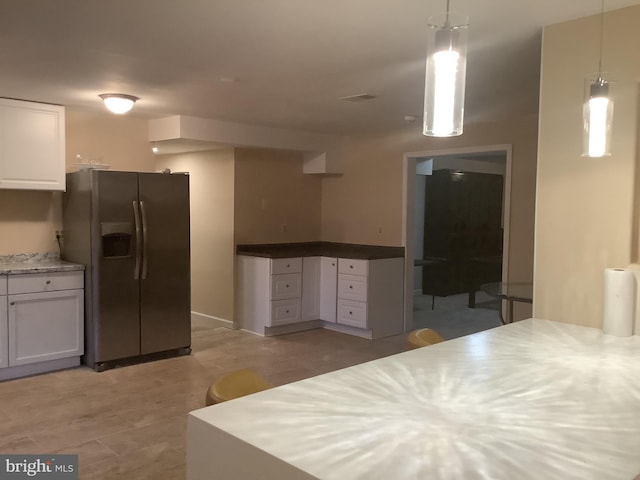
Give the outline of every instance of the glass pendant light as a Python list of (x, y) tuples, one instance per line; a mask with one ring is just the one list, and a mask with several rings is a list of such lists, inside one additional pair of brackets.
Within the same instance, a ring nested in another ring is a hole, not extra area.
[(610, 95), (610, 82), (605, 79), (602, 70), (603, 27), (604, 15), (604, 0), (602, 2), (600, 20), (600, 49), (597, 75), (587, 78), (585, 85), (585, 99), (583, 107), (583, 156), (595, 158), (611, 155), (611, 130), (613, 114), (613, 101)]
[(429, 29), (428, 52), (426, 64), (423, 129), (423, 135), (440, 137), (457, 136), (463, 134), (463, 125), (466, 64), (467, 36), (468, 22), (466, 17), (462, 18), (449, 11), (449, 0), (447, 0), (447, 10), (445, 14), (431, 17), (429, 21)]

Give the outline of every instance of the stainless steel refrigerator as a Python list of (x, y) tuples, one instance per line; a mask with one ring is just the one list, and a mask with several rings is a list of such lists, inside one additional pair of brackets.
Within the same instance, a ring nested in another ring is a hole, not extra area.
[(67, 189), (63, 196), (63, 210), (62, 259), (85, 264), (85, 363), (98, 371), (121, 365), (190, 353), (190, 242), (189, 219), (189, 176), (184, 174), (124, 172), (101, 170), (86, 170), (67, 174)]

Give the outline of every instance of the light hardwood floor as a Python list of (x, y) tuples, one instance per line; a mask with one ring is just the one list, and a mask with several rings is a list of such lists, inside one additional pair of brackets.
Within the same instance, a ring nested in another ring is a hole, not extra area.
[(85, 367), (0, 383), (0, 453), (36, 454), (53, 453), (68, 453), (79, 454), (80, 479), (185, 479), (186, 413), (204, 406), (206, 389), (222, 373), (241, 368), (253, 368), (275, 385), (281, 385), (403, 351), (406, 343), (405, 335), (372, 341), (324, 330), (315, 330), (276, 337), (264, 338), (240, 331), (195, 326), (192, 335), (193, 355), (132, 366), (97, 373)]

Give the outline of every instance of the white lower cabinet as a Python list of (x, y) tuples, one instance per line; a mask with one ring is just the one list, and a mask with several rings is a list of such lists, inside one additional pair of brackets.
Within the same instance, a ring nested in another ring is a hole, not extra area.
[(336, 323), (337, 290), (337, 285), (338, 259), (333, 257), (321, 257), (319, 294), (320, 300), (320, 319), (327, 322)]
[(9, 296), (8, 324), (9, 352), (9, 366), (15, 366), (58, 359), (73, 356), (79, 356), (83, 354), (83, 323), (84, 319), (83, 310), (84, 295), (82, 290), (68, 290), (42, 293), (29, 293)]
[(371, 260), (347, 259), (340, 258), (338, 262), (337, 313), (337, 323), (351, 327), (369, 330), (372, 338), (377, 338), (401, 333), (404, 329), (403, 319), (404, 287), (404, 266), (402, 258), (375, 259)]
[[(316, 256), (290, 259), (273, 259), (238, 255), (238, 317), (241, 328), (263, 335), (281, 333), (320, 325), (370, 338), (378, 338), (402, 333), (404, 329), (404, 258), (360, 260)], [(287, 326), (285, 330), (271, 328)], [(292, 324), (306, 323), (297, 327)], [(321, 320), (325, 323), (313, 323)]]
[(0, 367), (5, 367), (0, 372), (0, 379), (12, 378), (77, 365), (84, 350), (84, 274), (81, 270), (69, 272), (58, 272), (9, 275), (6, 279), (6, 296), (0, 296)]
[(270, 327), (277, 327), (301, 321), (302, 299), (302, 257), (295, 258), (273, 259), (262, 257), (243, 256), (239, 255), (237, 264), (238, 298), (237, 312), (241, 328), (263, 335), (268, 333), (266, 329)]
[(321, 297), (319, 293), (321, 286), (321, 257), (317, 256), (303, 257), (302, 280), (302, 321), (308, 321), (318, 319), (321, 315)]

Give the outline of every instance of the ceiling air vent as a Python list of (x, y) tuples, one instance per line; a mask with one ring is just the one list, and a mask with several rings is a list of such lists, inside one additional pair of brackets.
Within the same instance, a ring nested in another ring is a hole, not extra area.
[(364, 93), (366, 94), (359, 94), (350, 96), (342, 97), (340, 99), (345, 101), (354, 102), (360, 102), (369, 100), (377, 98), (376, 97), (376, 96), (369, 94)]

